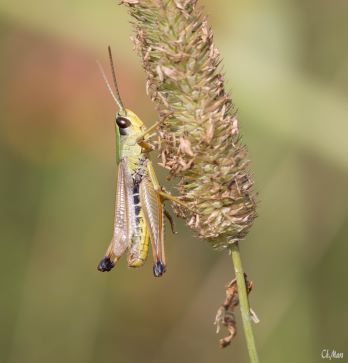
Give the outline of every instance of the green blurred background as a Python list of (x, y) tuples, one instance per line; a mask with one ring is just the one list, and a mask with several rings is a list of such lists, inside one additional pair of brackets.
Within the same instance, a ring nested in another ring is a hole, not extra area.
[[(180, 362), (248, 362), (240, 320), (238, 336), (229, 348), (220, 350), (213, 322), (216, 310), (224, 299), (224, 286), (234, 275), (227, 254), (213, 251), (206, 243), (195, 238), (181, 221), (176, 221), (180, 235), (174, 236), (167, 230), (168, 271), (162, 279), (153, 279), (150, 260), (143, 269), (129, 271), (124, 260), (109, 274), (97, 273), (96, 266), (111, 238), (115, 184), (114, 104), (98, 72), (95, 60), (100, 59), (109, 73), (106, 47), (111, 43), (116, 61), (120, 87), (124, 102), (150, 125), (156, 120), (155, 109), (146, 95), (144, 75), (130, 40), (131, 29), (126, 8), (117, 5), (115, 1), (42, 1), (15, 2), (0, 0), (0, 67), (1, 257), (1, 334), (0, 363)], [(204, 4), (214, 31), (216, 44), (222, 53), (227, 88), (231, 89), (234, 101), (239, 110), (239, 121), (248, 147), (260, 200), (259, 217), (246, 241), (241, 243), (244, 266), (255, 287), (250, 297), (252, 306), (262, 322), (254, 328), (261, 362), (321, 362), (321, 350), (327, 348), (348, 354), (347, 281), (348, 195), (347, 191), (348, 173), (348, 4), (347, 0), (213, 1), (204, 0)], [(166, 175), (158, 170), (163, 182)]]

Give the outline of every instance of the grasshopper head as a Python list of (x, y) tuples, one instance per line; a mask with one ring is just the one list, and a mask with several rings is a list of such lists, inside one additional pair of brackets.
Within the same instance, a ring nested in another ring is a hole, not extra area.
[(118, 126), (121, 136), (128, 135), (130, 134), (135, 136), (141, 134), (143, 131), (144, 127), (143, 123), (137, 115), (130, 110), (126, 109), (124, 106), (119, 93), (113, 60), (110, 45), (108, 48), (110, 64), (112, 72), (114, 87), (114, 91), (112, 88), (108, 81), (108, 80), (102, 67), (98, 61), (99, 68), (110, 93), (119, 109), (118, 113), (116, 115), (116, 125)]
[(144, 129), (144, 125), (143, 123), (137, 115), (133, 112), (130, 110), (126, 109), (123, 111), (121, 111), (116, 114), (116, 123), (119, 129), (120, 133), (120, 135), (126, 135), (130, 133), (134, 134), (132, 135), (137, 135), (142, 133)]

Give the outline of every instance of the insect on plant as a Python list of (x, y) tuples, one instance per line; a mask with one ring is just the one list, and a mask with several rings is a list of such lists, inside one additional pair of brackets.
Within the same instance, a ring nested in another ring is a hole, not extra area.
[(173, 222), (163, 205), (164, 200), (169, 200), (185, 206), (182, 202), (162, 189), (156, 176), (152, 163), (149, 159), (148, 154), (153, 149), (146, 136), (151, 134), (157, 127), (158, 123), (147, 129), (137, 115), (130, 110), (125, 108), (119, 94), (113, 62), (111, 48), (108, 48), (115, 93), (111, 88), (102, 66), (98, 64), (106, 84), (119, 109), (115, 119), (117, 182), (113, 236), (105, 255), (98, 265), (97, 269), (103, 272), (111, 270), (128, 248), (128, 267), (139, 267), (143, 265), (148, 255), (149, 249), (149, 242), (151, 242), (154, 261), (153, 272), (155, 277), (160, 277), (166, 270), (166, 266), (164, 246), (164, 214), (168, 218), (173, 230)]

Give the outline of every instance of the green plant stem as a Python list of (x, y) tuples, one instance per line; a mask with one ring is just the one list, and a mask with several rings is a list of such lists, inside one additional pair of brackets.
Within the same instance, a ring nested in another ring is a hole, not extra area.
[(242, 266), (238, 242), (232, 244), (231, 249), (232, 260), (235, 272), (237, 282), (239, 301), (244, 331), (246, 342), (250, 360), (251, 363), (258, 363), (259, 361), (252, 327), (252, 323), (249, 304), (247, 293), (246, 285), (244, 276), (244, 272)]

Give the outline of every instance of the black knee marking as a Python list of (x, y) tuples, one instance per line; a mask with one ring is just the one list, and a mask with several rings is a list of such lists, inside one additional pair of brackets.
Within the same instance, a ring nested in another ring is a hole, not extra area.
[(163, 274), (166, 270), (166, 266), (160, 261), (157, 261), (153, 266), (153, 272), (155, 277), (159, 277), (163, 275)]

